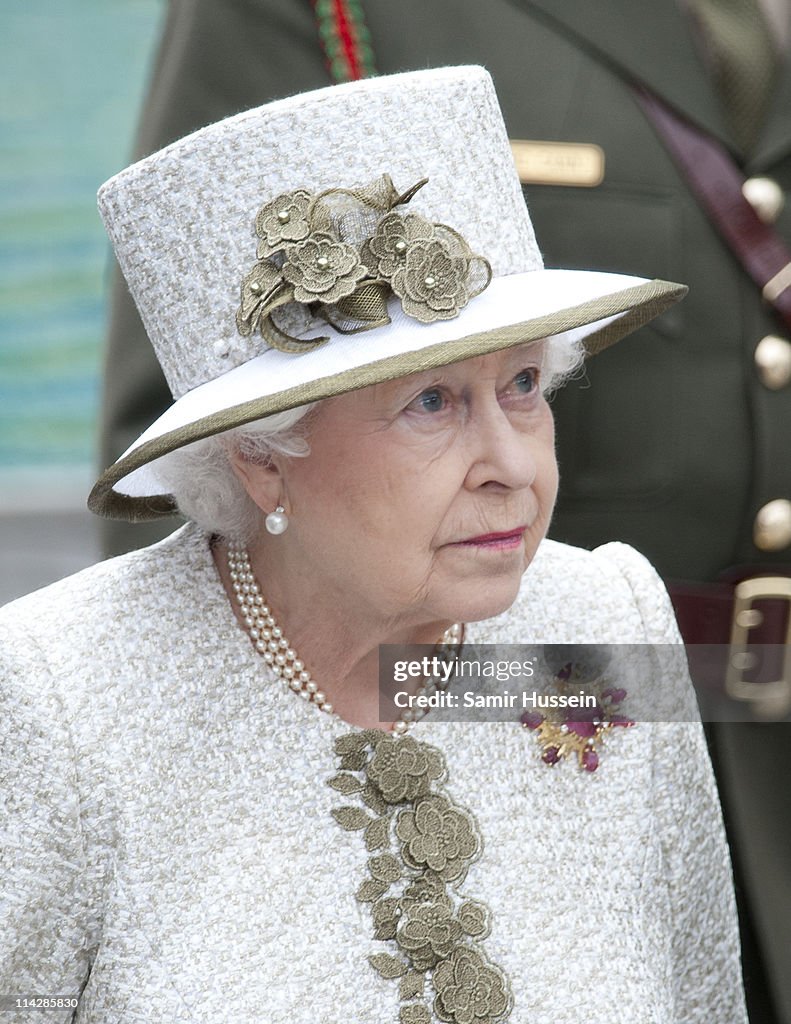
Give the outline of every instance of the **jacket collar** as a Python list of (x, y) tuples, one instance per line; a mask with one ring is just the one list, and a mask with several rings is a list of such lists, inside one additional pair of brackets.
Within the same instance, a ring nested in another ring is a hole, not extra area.
[[(672, 0), (598, 0), (594, 3), (581, 3), (577, 0), (511, 0), (514, 4), (528, 10), (563, 35), (574, 38), (576, 45), (589, 52), (623, 78), (641, 82), (681, 113), (733, 149), (733, 144), (717, 96), (690, 31), (685, 12)], [(787, 60), (781, 72), (782, 79), (766, 128), (749, 164), (755, 171), (791, 147), (791, 67)]]

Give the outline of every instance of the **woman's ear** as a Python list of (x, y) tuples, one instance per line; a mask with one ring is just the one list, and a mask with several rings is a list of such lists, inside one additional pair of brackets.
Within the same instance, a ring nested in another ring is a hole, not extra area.
[(228, 447), (228, 455), (233, 471), (254, 503), (266, 514), (272, 511), (282, 501), (284, 488), (281, 467), (276, 456), (263, 457), (259, 454), (246, 453), (239, 444), (233, 443)]

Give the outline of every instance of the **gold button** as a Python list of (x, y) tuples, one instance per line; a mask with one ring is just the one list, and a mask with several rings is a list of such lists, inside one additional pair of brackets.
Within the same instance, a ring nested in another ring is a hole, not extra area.
[(756, 516), (754, 526), (754, 544), (760, 549), (766, 551), (779, 551), (791, 545), (791, 501), (784, 499), (776, 499), (769, 502), (760, 509)]
[(782, 188), (773, 179), (766, 177), (753, 177), (745, 181), (742, 187), (742, 192), (745, 198), (753, 208), (758, 216), (764, 223), (771, 224), (775, 223), (784, 206), (785, 198)]
[(754, 356), (758, 374), (762, 383), (770, 390), (779, 390), (787, 386), (791, 380), (791, 342), (781, 337), (774, 335), (768, 335), (761, 340), (755, 350)]

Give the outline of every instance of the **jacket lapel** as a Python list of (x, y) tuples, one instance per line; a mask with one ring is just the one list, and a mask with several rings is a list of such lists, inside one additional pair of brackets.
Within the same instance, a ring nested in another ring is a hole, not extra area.
[(769, 114), (766, 126), (759, 139), (755, 150), (748, 163), (748, 169), (752, 174), (769, 167), (791, 150), (791, 60), (786, 58), (779, 73), (779, 82)]
[(726, 143), (732, 145), (716, 93), (711, 84), (689, 29), (684, 12), (671, 0), (597, 0), (583, 4), (576, 0), (510, 0), (565, 35), (573, 37), (577, 45), (587, 50), (621, 77), (641, 82), (687, 117)]

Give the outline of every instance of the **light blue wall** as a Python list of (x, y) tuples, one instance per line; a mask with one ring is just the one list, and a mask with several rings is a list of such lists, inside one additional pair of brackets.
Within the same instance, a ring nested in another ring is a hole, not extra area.
[(104, 328), (108, 244), (95, 207), (95, 193), (100, 183), (128, 163), (136, 121), (164, 7), (164, 0), (4, 0), (0, 38), (0, 505), (25, 503), (17, 492), (29, 469), (52, 468), (51, 478), (88, 480), (93, 473), (101, 350)]

